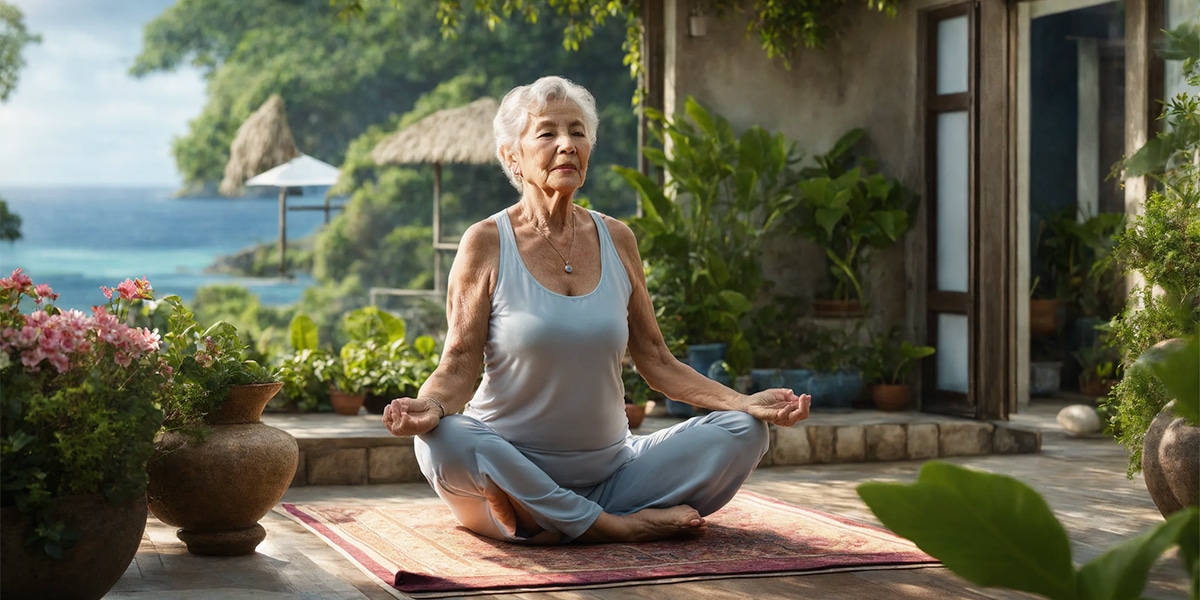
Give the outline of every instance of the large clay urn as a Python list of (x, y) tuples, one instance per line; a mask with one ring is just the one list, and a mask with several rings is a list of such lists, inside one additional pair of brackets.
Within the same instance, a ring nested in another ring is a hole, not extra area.
[(1200, 505), (1200, 427), (1191, 426), (1173, 410), (1176, 402), (1172, 400), (1160, 411), (1147, 430), (1143, 443), (1142, 466), (1144, 480), (1151, 498), (1164, 517), (1185, 507)]
[(280, 500), (292, 481), (298, 464), (298, 444), (289, 433), (261, 423), (261, 414), (267, 403), (282, 386), (282, 382), (233, 387), (226, 405), (205, 420), (212, 427), (202, 440), (180, 432), (165, 432), (156, 442), (156, 450), (149, 463), (149, 509), (161, 522), (180, 527), (177, 535), (187, 546), (188, 551), (195, 554), (228, 556), (250, 554), (265, 537), (265, 529), (257, 523)]
[(53, 519), (60, 519), (79, 533), (79, 539), (57, 559), (49, 557), (40, 546), (30, 547), (23, 542), (36, 524), (14, 506), (0, 509), (0, 595), (6, 600), (99, 600), (120, 580), (137, 553), (146, 524), (147, 509), (145, 496), (141, 494), (115, 504), (107, 502), (101, 494), (61, 497), (52, 501), (47, 509)]

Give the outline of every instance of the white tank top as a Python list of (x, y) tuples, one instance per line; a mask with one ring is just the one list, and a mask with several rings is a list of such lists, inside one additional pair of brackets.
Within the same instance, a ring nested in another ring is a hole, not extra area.
[(632, 455), (625, 442), (630, 433), (624, 408), (621, 360), (628, 342), (628, 302), (633, 288), (600, 214), (589, 210), (599, 235), (601, 275), (597, 288), (583, 296), (567, 296), (548, 290), (533, 277), (519, 255), (512, 226), (505, 210), (491, 217), (497, 224), (500, 240), (499, 271), (491, 306), (488, 336), (484, 350), (485, 368), (482, 382), (464, 413), (488, 424), (564, 487), (586, 487), (607, 479)]

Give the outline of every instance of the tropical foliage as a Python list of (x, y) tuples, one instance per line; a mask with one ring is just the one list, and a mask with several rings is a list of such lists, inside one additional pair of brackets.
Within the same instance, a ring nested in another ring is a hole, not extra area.
[(767, 283), (762, 271), (761, 240), (781, 222), (781, 215), (791, 207), (799, 157), (792, 143), (779, 133), (772, 134), (755, 126), (737, 135), (724, 117), (712, 114), (690, 97), (685, 102), (685, 116), (669, 119), (654, 109), (646, 109), (655, 124), (654, 132), (660, 144), (671, 148), (670, 155), (655, 146), (643, 149), (652, 164), (667, 173), (665, 186), (634, 170), (621, 167), (616, 169), (641, 195), (644, 215), (628, 221), (638, 237), (640, 252), (646, 264), (647, 283), (665, 336), (685, 344), (721, 342), (738, 358), (730, 362), (749, 364), (752, 359), (751, 346), (742, 333), (742, 320)]
[[(1123, 352), (1124, 378), (1113, 388), (1105, 408), (1111, 415), (1110, 424), (1118, 440), (1130, 450), (1129, 475), (1141, 470), (1143, 439), (1149, 425), (1172, 397), (1160, 378), (1152, 375), (1149, 370), (1133, 368), (1146, 351), (1167, 341), (1200, 332), (1200, 127), (1200, 95), (1184, 92), (1167, 102), (1161, 114), (1169, 127), (1125, 162), (1125, 174), (1148, 173), (1159, 185), (1147, 197), (1142, 211), (1116, 239), (1113, 256), (1126, 271), (1139, 273), (1142, 282), (1130, 289), (1124, 311), (1111, 321), (1112, 336)], [(1166, 36), (1165, 57), (1182, 60), (1184, 78), (1192, 86), (1200, 85), (1200, 20), (1191, 20)]]
[(24, 16), (20, 9), (7, 1), (0, 0), (0, 102), (6, 101), (17, 84), (20, 71), (25, 64), (23, 53), (26, 46), (41, 42), (41, 36), (27, 31), (24, 21)]

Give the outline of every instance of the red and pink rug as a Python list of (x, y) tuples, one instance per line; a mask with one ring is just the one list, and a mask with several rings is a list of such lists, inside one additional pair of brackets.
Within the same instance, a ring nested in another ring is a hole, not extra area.
[(480, 537), (459, 526), (442, 502), (432, 499), (384, 508), (348, 508), (331, 505), (283, 504), (279, 510), (325, 540), (397, 597), (429, 598), (441, 596), (589, 588), (750, 576), (772, 576), (930, 566), (940, 564), (907, 541), (883, 529), (839, 516), (796, 506), (744, 490), (727, 507), (708, 517), (708, 533), (701, 538), (637, 544), (530, 546), (504, 543)]

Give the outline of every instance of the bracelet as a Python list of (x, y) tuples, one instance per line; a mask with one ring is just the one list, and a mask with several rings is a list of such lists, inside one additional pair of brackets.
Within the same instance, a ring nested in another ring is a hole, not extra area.
[(437, 406), (440, 412), (439, 419), (446, 417), (446, 411), (443, 404), (439, 401), (431, 397), (423, 397), (422, 399), (432, 403)]

